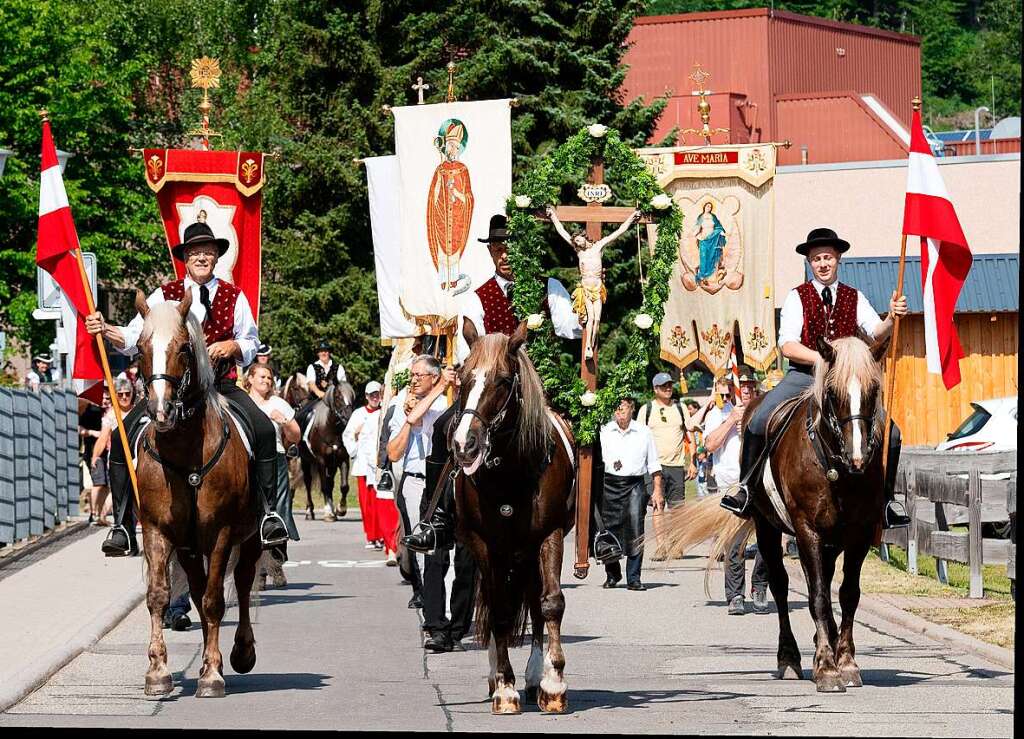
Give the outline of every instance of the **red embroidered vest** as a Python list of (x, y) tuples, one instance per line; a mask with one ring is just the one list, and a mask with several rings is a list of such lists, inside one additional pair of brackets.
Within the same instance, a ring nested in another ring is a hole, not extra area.
[(850, 337), (856, 335), (858, 327), (857, 320), (857, 309), (858, 295), (856, 289), (841, 283), (835, 283), (836, 295), (831, 313), (826, 316), (825, 305), (812, 282), (805, 282), (796, 288), (802, 304), (803, 312), (803, 325), (800, 342), (807, 348), (814, 349), (820, 336), (829, 340)]
[(519, 324), (512, 310), (512, 303), (506, 296), (494, 277), (492, 277), (475, 291), (481, 302), (483, 308), (485, 333), (500, 333), (511, 336)]
[[(234, 340), (234, 312), (240, 288), (219, 279), (216, 292), (212, 300), (211, 309), (202, 324), (205, 339), (208, 346), (219, 341)], [(185, 292), (183, 279), (163, 284), (161, 289), (165, 300), (182, 301)], [(215, 368), (215, 373), (218, 380), (234, 380), (238, 377), (234, 360), (222, 360)]]

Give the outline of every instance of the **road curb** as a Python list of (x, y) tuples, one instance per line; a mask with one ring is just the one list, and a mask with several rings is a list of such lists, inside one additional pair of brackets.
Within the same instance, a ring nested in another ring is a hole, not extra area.
[(25, 556), (34, 552), (45, 546), (52, 544), (73, 533), (87, 528), (90, 523), (86, 520), (66, 522), (60, 529), (55, 529), (40, 535), (36, 539), (11, 550), (11, 552), (0, 557), (0, 568), (19, 560)]
[[(934, 623), (917, 615), (873, 598), (868, 594), (862, 593), (856, 617), (861, 618), (861, 612), (866, 611), (877, 618), (938, 641), (977, 655), (1012, 671), (1015, 667), (1015, 651), (993, 645), (944, 625)], [(802, 570), (798, 564), (788, 561), (786, 565), (791, 577), (796, 577), (806, 586)], [(833, 583), (832, 594), (838, 598), (838, 587)]]
[(146, 588), (144, 582), (138, 582), (117, 602), (113, 604), (81, 629), (65, 643), (44, 654), (30, 667), (16, 674), (0, 688), (0, 713), (17, 704), (43, 684), (58, 671), (101, 639), (131, 612), (145, 597)]

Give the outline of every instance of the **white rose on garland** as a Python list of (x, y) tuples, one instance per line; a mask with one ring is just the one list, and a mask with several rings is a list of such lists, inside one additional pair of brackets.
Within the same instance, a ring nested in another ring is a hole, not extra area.
[(653, 317), (647, 313), (641, 312), (634, 317), (633, 321), (636, 326), (641, 329), (644, 330), (651, 328), (654, 322)]
[(595, 138), (600, 138), (604, 137), (608, 130), (607, 126), (599, 123), (594, 123), (588, 127), (588, 131), (591, 136)]
[(514, 201), (517, 208), (524, 209), (529, 208), (532, 204), (532, 200), (530, 196), (526, 195), (516, 195)]
[(666, 194), (662, 193), (655, 196), (651, 201), (651, 206), (658, 210), (664, 210), (670, 208), (673, 200)]
[(527, 318), (527, 327), (532, 330), (536, 330), (542, 326), (544, 322), (544, 315), (539, 313), (529, 314)]
[(595, 393), (591, 391), (587, 391), (580, 396), (580, 401), (582, 406), (587, 407), (591, 407), (596, 404), (597, 397)]

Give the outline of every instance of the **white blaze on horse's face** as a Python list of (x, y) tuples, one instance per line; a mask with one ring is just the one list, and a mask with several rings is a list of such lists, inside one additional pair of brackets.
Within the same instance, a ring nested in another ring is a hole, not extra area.
[[(852, 461), (855, 469), (861, 469), (864, 463), (863, 454), (863, 438), (861, 426), (864, 422), (860, 419), (855, 419), (851, 422), (852, 440)], [(855, 376), (850, 379), (848, 390), (850, 408), (849, 415), (854, 418), (861, 413), (861, 397), (862, 389), (859, 381)]]
[[(151, 373), (154, 377), (171, 374), (168, 369), (170, 351), (180, 324), (176, 309), (167, 303), (154, 307), (147, 318), (152, 330), (150, 338), (152, 369)], [(149, 385), (149, 408), (158, 427), (164, 427), (175, 420), (170, 417), (171, 401), (171, 387), (167, 380), (158, 377)]]
[[(472, 370), (473, 381), (471, 390), (468, 394), (465, 406), (454, 435), (453, 442), (454, 451), (466, 474), (474, 474), (482, 463), (483, 451), (475, 439), (470, 438), (471, 427), (475, 417), (465, 411), (476, 411), (486, 387), (486, 368), (477, 368)], [(465, 459), (469, 455), (472, 459)]]

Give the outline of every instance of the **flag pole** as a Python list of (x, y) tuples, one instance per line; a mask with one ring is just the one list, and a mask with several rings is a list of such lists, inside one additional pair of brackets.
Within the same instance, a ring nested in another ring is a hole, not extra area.
[[(136, 504), (141, 512), (137, 478), (133, 458), (125, 429), (120, 407), (114, 396), (111, 404), (113, 409), (120, 438), (124, 451)], [(89, 314), (95, 312), (95, 305), (80, 245), (72, 250), (79, 268), (79, 273)], [(105, 379), (109, 392), (114, 393), (114, 387), (110, 367), (102, 334), (95, 336), (99, 352)], [(48, 112), (44, 110), (40, 112), (41, 121), (48, 122)]]
[[(883, 472), (887, 470), (891, 420), (894, 401), (896, 373), (900, 319), (899, 314), (893, 317), (894, 324), (888, 353), (886, 371), (887, 391), (884, 398), (884, 404), (886, 409), (883, 436), (882, 460)], [(903, 296), (905, 271), (907, 234), (901, 236), (901, 245), (898, 269), (896, 293), (897, 297)], [(915, 96), (912, 100), (912, 107), (915, 112), (921, 109), (921, 99)]]

